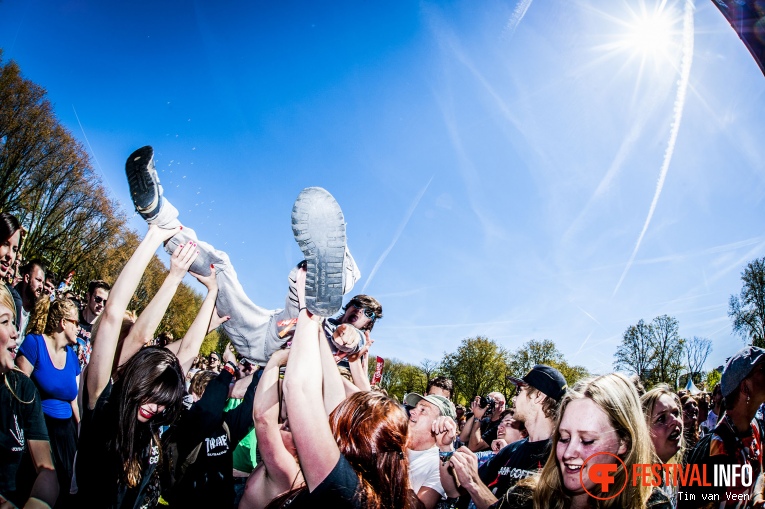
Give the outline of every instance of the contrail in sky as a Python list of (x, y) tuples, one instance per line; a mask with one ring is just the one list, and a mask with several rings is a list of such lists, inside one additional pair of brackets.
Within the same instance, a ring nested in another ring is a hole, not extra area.
[(515, 31), (520, 22), (525, 15), (533, 0), (520, 0), (509, 19), (505, 28), (505, 31), (510, 33), (511, 36)]
[(681, 75), (674, 106), (674, 117), (670, 132), (670, 136), (665, 153), (663, 162), (653, 199), (650, 206), (648, 214), (634, 249), (614, 290), (611, 297), (615, 296), (632, 265), (650, 223), (660, 197), (669, 167), (673, 154), (682, 116), (693, 56), (694, 42), (693, 36), (694, 32), (694, 24), (693, 15), (694, 5), (692, 0), (686, 0), (684, 10), (683, 33), (683, 52), (680, 71)]
[[(72, 105), (73, 110), (79, 126), (86, 142), (88, 146), (98, 168), (103, 178), (113, 197), (117, 198), (118, 195), (116, 194), (104, 172), (93, 149), (85, 132), (74, 105)], [(118, 199), (119, 203), (122, 204), (122, 201)]]
[(392, 241), (385, 251), (384, 251), (375, 264), (361, 291), (362, 295), (363, 294), (379, 268), (382, 264), (397, 242), (408, 223), (414, 211), (424, 195), (435, 176), (431, 176), (430, 180), (417, 196), (411, 205), (403, 221), (396, 232)]

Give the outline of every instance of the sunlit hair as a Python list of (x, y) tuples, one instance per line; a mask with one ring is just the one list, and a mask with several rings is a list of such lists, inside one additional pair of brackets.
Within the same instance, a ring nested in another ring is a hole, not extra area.
[[(119, 414), (118, 424), (108, 445), (110, 452), (118, 458), (123, 467), (120, 477), (121, 482), (131, 488), (140, 484), (142, 472), (140, 456), (153, 437), (155, 444), (159, 445), (159, 437), (157, 431), (160, 426), (174, 422), (180, 414), (185, 390), (183, 371), (175, 355), (164, 348), (148, 347), (141, 350), (120, 367), (115, 376), (116, 380), (111, 391), (110, 401), (119, 406), (113, 409)], [(156, 414), (147, 425), (137, 421), (139, 406), (152, 403), (166, 407), (164, 411)]]
[[(624, 375), (612, 373), (578, 382), (562, 399), (560, 411), (552, 438), (551, 453), (540, 474), (534, 494), (534, 507), (563, 509), (571, 505), (571, 496), (563, 485), (556, 452), (560, 437), (559, 426), (568, 404), (573, 401), (586, 398), (591, 400), (604, 411), (617, 434), (626, 447), (626, 452), (620, 456), (626, 467), (626, 471), (619, 463), (615, 476), (615, 486), (621, 486), (633, 469), (633, 465), (652, 463), (654, 455), (649, 433), (642, 411), (636, 388)], [(652, 490), (652, 486), (632, 486), (632, 482), (627, 482), (626, 487), (618, 496), (606, 501), (599, 501), (598, 508), (618, 508), (633, 509), (644, 508)]]
[[(61, 320), (70, 318), (71, 315), (78, 316), (78, 310), (75, 304), (71, 300), (65, 299), (57, 299), (51, 303), (47, 315), (47, 320), (44, 330), (45, 334), (49, 334), (58, 328)], [(42, 294), (41, 299), (49, 300), (49, 296)], [(38, 309), (36, 304), (35, 311)]]
[[(677, 406), (679, 411), (682, 412), (682, 405), (678, 396), (672, 391), (668, 385), (664, 384), (659, 384), (643, 395), (640, 400), (647, 425), (649, 429), (649, 435), (652, 424), (652, 416), (656, 404), (661, 397), (666, 395), (673, 399)], [(682, 460), (685, 448), (685, 440), (682, 433), (683, 425), (681, 418), (681, 438), (680, 447), (677, 453), (666, 462), (668, 463), (679, 464)], [(656, 462), (661, 464), (661, 461)]]
[(374, 298), (370, 296), (362, 294), (360, 294), (353, 297), (346, 306), (341, 309), (345, 312), (349, 306), (357, 304), (361, 307), (366, 307), (375, 313), (375, 319), (368, 322), (361, 330), (366, 330), (371, 331), (377, 320), (383, 318), (383, 312), (381, 304)]
[[(137, 319), (136, 311), (126, 310), (123, 315), (123, 319), (121, 324), (118, 342), (118, 351), (120, 350), (122, 342), (123, 342), (130, 332)], [(100, 314), (92, 325), (91, 334), (91, 342), (95, 345), (100, 327), (101, 320), (104, 315)]]
[(195, 395), (199, 398), (201, 398), (205, 391), (207, 386), (211, 380), (217, 377), (219, 374), (208, 370), (201, 370), (194, 374), (194, 375), (190, 382), (189, 393)]
[(16, 323), (17, 316), (16, 315), (16, 307), (12, 295), (10, 291), (6, 285), (0, 283), (0, 306), (3, 306), (9, 309), (13, 317), (14, 323)]
[[(417, 499), (410, 487), (406, 449), (408, 422), (406, 414), (394, 400), (376, 391), (363, 391), (355, 393), (338, 405), (329, 416), (329, 424), (341, 452), (354, 469), (359, 479), (360, 487), (355, 496), (359, 506), (371, 509), (414, 509), (417, 505)], [(282, 507), (307, 487), (303, 486), (279, 496), (268, 504), (267, 509)]]
[(410, 508), (412, 501), (409, 497), (410, 488), (406, 450), (408, 420), (404, 411), (391, 399), (379, 393), (362, 391), (352, 395), (335, 408), (329, 418), (330, 427), (337, 441), (340, 451), (353, 467), (359, 477), (361, 488), (357, 494), (363, 507), (375, 509), (380, 508)]

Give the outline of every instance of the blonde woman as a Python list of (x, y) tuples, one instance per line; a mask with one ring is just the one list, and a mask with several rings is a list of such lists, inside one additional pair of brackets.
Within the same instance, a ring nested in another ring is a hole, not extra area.
[[(670, 509), (670, 502), (660, 490), (639, 483), (634, 487), (631, 478), (633, 465), (652, 463), (654, 454), (647, 425), (644, 418), (636, 389), (624, 375), (613, 373), (580, 382), (564, 396), (558, 421), (553, 435), (552, 452), (539, 475), (520, 482), (497, 506), (502, 508), (517, 507), (540, 509), (574, 509), (596, 507), (601, 508), (640, 509), (647, 507), (655, 509)], [(614, 479), (607, 493), (601, 493), (600, 487), (591, 481), (590, 470), (598, 463), (616, 463), (616, 471), (610, 474)], [(616, 494), (623, 485), (622, 491)]]
[[(47, 433), (39, 396), (31, 380), (14, 368), (15, 352), (18, 335), (15, 324), (16, 315), (14, 301), (9, 291), (4, 285), (0, 285), (0, 379), (0, 447), (0, 507), (44, 508), (53, 506), (57, 499), (59, 488), (51, 456)], [(25, 451), (29, 453), (37, 473), (34, 481), (17, 479), (18, 469)], [(17, 492), (17, 484), (26, 484), (25, 480), (33, 486), (28, 498)]]
[[(663, 384), (650, 390), (640, 399), (657, 459), (656, 463), (671, 464), (678, 464), (682, 462), (684, 446), (683, 431), (684, 426), (680, 398), (667, 386)], [(677, 487), (664, 481), (662, 489), (675, 507), (676, 504), (676, 495)]]
[[(77, 447), (77, 425), (79, 421), (79, 411), (77, 406), (78, 380), (81, 371), (79, 362), (73, 348), (77, 341), (79, 311), (73, 302), (63, 299), (58, 299), (51, 304), (47, 316), (47, 321), (43, 334), (28, 334), (20, 347), (16, 361), (18, 366), (35, 384), (39, 392), (60, 487), (70, 487), (73, 472), (74, 458)], [(62, 490), (59, 497), (59, 506), (63, 507), (68, 498), (68, 490)]]

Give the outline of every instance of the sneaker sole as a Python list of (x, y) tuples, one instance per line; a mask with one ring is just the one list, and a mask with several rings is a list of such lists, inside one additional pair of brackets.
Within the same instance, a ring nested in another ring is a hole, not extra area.
[(150, 219), (158, 214), (160, 206), (161, 188), (158, 176), (153, 161), (153, 147), (145, 146), (132, 153), (128, 158), (126, 164), (126, 172), (131, 198), (138, 213), (146, 219)]
[(292, 217), (292, 227), (295, 238), (305, 257), (307, 274), (305, 288), (306, 306), (310, 312), (325, 317), (331, 316), (338, 312), (342, 306), (345, 271), (344, 266), (346, 239), (346, 228), (343, 214), (338, 203), (325, 189), (312, 187), (302, 190), (293, 206)]

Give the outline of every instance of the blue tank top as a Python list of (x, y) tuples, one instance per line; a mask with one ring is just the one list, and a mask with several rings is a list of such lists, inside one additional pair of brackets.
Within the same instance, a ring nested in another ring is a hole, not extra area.
[(50, 417), (61, 419), (69, 419), (72, 415), (71, 402), (77, 397), (78, 389), (76, 378), (81, 372), (79, 361), (71, 346), (66, 346), (66, 363), (63, 369), (58, 369), (53, 365), (43, 336), (35, 334), (28, 334), (19, 348), (19, 354), (24, 356), (34, 368), (31, 378), (37, 387), (40, 394), (43, 412)]

